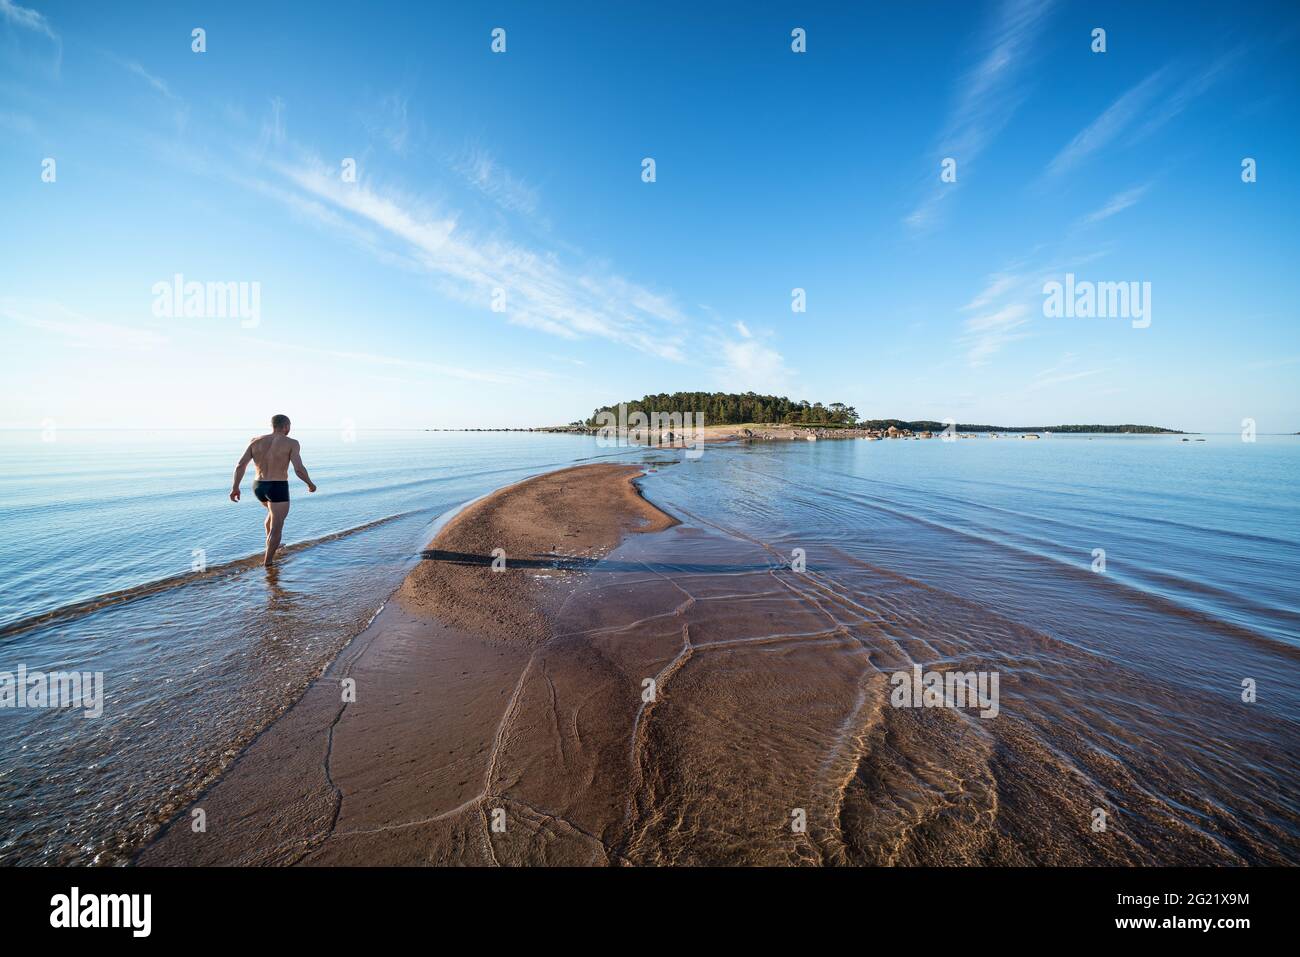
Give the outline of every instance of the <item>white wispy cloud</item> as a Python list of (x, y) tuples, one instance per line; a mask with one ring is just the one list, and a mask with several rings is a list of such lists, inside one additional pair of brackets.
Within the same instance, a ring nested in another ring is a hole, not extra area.
[(41, 12), (20, 5), (10, 0), (0, 0), (0, 20), (8, 24), (44, 37), (54, 45), (53, 71), (57, 75), (61, 67), (62, 49), (62, 38), (53, 28), (47, 18)]
[(23, 7), (9, 0), (0, 0), (0, 16), (7, 22), (17, 26), (43, 35), (59, 43), (60, 38), (50, 25), (46, 17), (38, 11)]
[[(87, 316), (56, 301), (0, 297), (0, 318), (57, 339), (60, 348), (87, 350), (98, 353), (143, 352), (175, 344), (175, 339), (160, 329), (112, 322)], [(262, 347), (273, 353), (294, 352), (334, 359), (359, 367), (397, 368), (427, 378), (452, 379), (490, 385), (529, 386), (558, 378), (546, 370), (489, 368), (483, 369), (357, 350), (323, 348), (292, 341), (280, 341), (244, 334), (239, 340), (241, 348)], [(173, 331), (183, 340), (199, 331), (198, 327), (182, 324)]]
[[(606, 262), (586, 259), (580, 251), (558, 240), (516, 237), (502, 222), (487, 231), (470, 227), (464, 214), (438, 201), (390, 186), (372, 171), (356, 183), (343, 182), (339, 167), (293, 141), (286, 130), (287, 107), (277, 96), (261, 121), (261, 136), (232, 163), (213, 152), (150, 136), (151, 146), (197, 175), (218, 176), (278, 203), (313, 226), (350, 243), (383, 263), (421, 277), (434, 294), (478, 310), (484, 323), (503, 321), (571, 341), (600, 338), (667, 361), (686, 362), (687, 320), (672, 295), (626, 278)], [(253, 129), (258, 120), (226, 110), (227, 119)], [(708, 365), (719, 358), (694, 348), (689, 358)], [(491, 311), (496, 290), (504, 291), (504, 308), (499, 314)]]
[(1055, 364), (1036, 373), (1034, 379), (1041, 379), (1055, 375), (1066, 369), (1071, 368), (1077, 360), (1077, 355), (1071, 352), (1063, 354)]
[(1100, 375), (1104, 370), (1099, 368), (1085, 369), (1077, 368), (1078, 357), (1073, 354), (1066, 354), (1054, 365), (1038, 372), (1022, 391), (1026, 393), (1037, 392), (1054, 386)]
[(487, 309), (497, 288), (505, 292), (504, 316), (510, 323), (569, 339), (602, 337), (663, 359), (683, 360), (679, 337), (673, 328), (684, 320), (670, 298), (606, 270), (580, 269), (565, 265), (555, 253), (530, 248), (501, 236), (476, 236), (459, 226), (456, 216), (409, 195), (369, 184), (344, 184), (335, 170), (317, 159), (270, 164), (299, 195), (292, 199), (299, 211), (316, 211), (323, 222), (354, 230), (357, 223), (370, 227), (391, 243), (388, 251), (434, 277), (439, 290), (457, 301)]
[(988, 284), (965, 306), (963, 310), (979, 310), (984, 308), (1024, 282), (1024, 277), (1016, 274), (998, 273), (989, 277)]
[(712, 307), (701, 306), (711, 317), (710, 328), (700, 338), (699, 357), (712, 367), (713, 379), (717, 388), (731, 392), (753, 391), (763, 393), (781, 394), (795, 391), (795, 371), (788, 366), (783, 355), (773, 343), (776, 334), (771, 330), (760, 330), (741, 320), (726, 319)]
[(479, 192), (506, 210), (532, 216), (536, 214), (539, 204), (538, 193), (535, 189), (503, 167), (483, 148), (477, 146), (466, 149), (460, 156), (453, 159), (451, 166)]
[(1149, 183), (1116, 194), (1109, 199), (1103, 206), (1084, 217), (1083, 222), (1089, 224), (1100, 222), (1136, 204), (1149, 188)]
[(1182, 71), (1172, 65), (1161, 67), (1127, 90), (1070, 141), (1049, 163), (1046, 173), (1048, 178), (1058, 177), (1076, 167), (1103, 149), (1122, 139), (1131, 144), (1151, 134), (1181, 114), (1225, 76), (1245, 50), (1239, 46), (1223, 54), (1206, 66), (1178, 78)]
[(549, 354), (548, 358), (554, 361), (579, 366), (585, 366), (588, 364), (583, 360), (577, 359), (572, 357), (553, 354)]
[(1030, 322), (1030, 310), (1028, 304), (1016, 302), (1004, 305), (992, 311), (983, 312), (964, 321), (963, 325), (964, 333), (957, 341), (966, 348), (967, 361), (972, 367), (986, 364), (991, 357), (1009, 343), (1022, 338), (1028, 333), (1022, 328)]
[(1052, 0), (1005, 0), (980, 47), (989, 51), (975, 67), (960, 80), (953, 109), (938, 140), (934, 158), (931, 186), (926, 196), (904, 220), (910, 228), (921, 230), (934, 224), (942, 202), (957, 184), (939, 182), (939, 160), (950, 156), (958, 162), (958, 180), (1006, 125), (1026, 94), (1020, 76), (1032, 57), (1034, 41), (1041, 24), (1053, 5)]
[(149, 349), (167, 342), (167, 337), (152, 330), (93, 319), (67, 308), (60, 303), (47, 301), (26, 301), (7, 298), (0, 301), (0, 316), (25, 327), (57, 337), (63, 347), (101, 351), (125, 348), (135, 350)]
[(1106, 247), (1102, 246), (1091, 252), (1066, 255), (1047, 249), (1037, 248), (987, 277), (984, 285), (960, 311), (971, 315), (962, 321), (961, 331), (954, 341), (964, 351), (967, 363), (972, 367), (982, 366), (1009, 344), (1031, 336), (1033, 318), (1041, 313), (1043, 298), (1042, 288), (1046, 279), (1059, 278), (1066, 270), (1073, 270), (1106, 254)]
[(789, 390), (792, 372), (787, 366), (780, 352), (755, 337), (723, 342), (721, 348), (723, 363), (717, 374), (723, 389), (736, 392), (753, 391), (764, 393), (781, 393)]
[[(1107, 395), (1118, 391), (1109, 387), (1104, 377), (1111, 370), (1105, 367), (1084, 368), (1080, 366), (1079, 357), (1068, 352), (1049, 368), (1040, 371), (1021, 384), (1000, 393), (993, 394), (985, 393), (980, 397), (982, 402), (1015, 408), (1014, 416), (1023, 421), (1041, 420), (1036, 410), (1046, 398), (1041, 394), (1062, 386), (1070, 386), (1069, 390), (1072, 400), (1078, 400), (1081, 387), (1091, 399)], [(1075, 385), (1071, 383), (1083, 383), (1082, 387)]]
[(167, 83), (159, 77), (151, 73), (136, 61), (114, 57), (113, 59), (124, 69), (142, 79), (156, 91), (168, 99), (175, 100), (179, 99), (170, 89)]
[(956, 344), (964, 351), (967, 364), (973, 367), (984, 365), (1006, 345), (1024, 337), (1027, 333), (1026, 327), (1030, 321), (1030, 299), (1033, 287), (1033, 273), (1024, 270), (1024, 262), (1016, 262), (987, 277), (985, 285), (960, 311), (973, 314), (962, 321), (961, 332), (956, 339)]
[(1133, 125), (1155, 98), (1167, 77), (1168, 68), (1161, 68), (1148, 76), (1123, 94), (1082, 130), (1049, 163), (1047, 171), (1049, 176), (1060, 176), (1109, 144)]
[(1155, 131), (1178, 116), (1227, 75), (1247, 50), (1244, 45), (1239, 45), (1222, 54), (1202, 69), (1194, 71), (1180, 82), (1168, 96), (1162, 98), (1138, 131), (1138, 139)]

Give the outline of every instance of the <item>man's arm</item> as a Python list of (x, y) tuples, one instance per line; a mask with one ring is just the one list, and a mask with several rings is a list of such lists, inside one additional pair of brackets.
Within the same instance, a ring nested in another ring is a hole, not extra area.
[(297, 477), (307, 485), (309, 492), (313, 493), (317, 490), (317, 486), (312, 482), (302, 461), (300, 455), (300, 445), (295, 439), (291, 454), (291, 463)]
[(252, 444), (251, 442), (239, 460), (235, 469), (233, 477), (232, 489), (229, 496), (231, 501), (236, 502), (240, 501), (240, 486), (247, 467), (253, 456), (252, 449)]

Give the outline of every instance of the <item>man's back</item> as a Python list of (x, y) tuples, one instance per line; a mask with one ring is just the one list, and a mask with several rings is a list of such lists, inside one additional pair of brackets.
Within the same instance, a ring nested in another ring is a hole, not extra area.
[(299, 443), (295, 439), (273, 432), (252, 439), (249, 447), (259, 480), (287, 480), (291, 458)]
[(290, 498), (287, 479), (290, 465), (312, 494), (317, 490), (301, 459), (299, 442), (287, 437), (291, 426), (289, 418), (281, 413), (271, 418), (272, 432), (253, 438), (235, 468), (229, 497), (232, 502), (240, 502), (240, 484), (250, 461), (256, 465), (257, 477), (253, 491), (257, 498), (266, 508), (264, 523), (266, 534), (265, 565), (271, 567), (280, 544), (283, 525), (290, 508)]

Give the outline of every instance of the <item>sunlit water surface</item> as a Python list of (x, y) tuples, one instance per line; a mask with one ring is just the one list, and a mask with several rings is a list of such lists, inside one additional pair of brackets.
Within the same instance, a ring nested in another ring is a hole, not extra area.
[[(1064, 752), (1053, 736), (1072, 723), (1113, 743), (1120, 764), (1166, 747), (1180, 758), (1174, 785), (1152, 779), (1153, 801), (1198, 802), (1194, 815), (1245, 814), (1240, 834), (1206, 826), (1205, 845), (1245, 860), (1268, 859), (1257, 847), (1272, 840), (1282, 860), (1295, 857), (1300, 610), (1294, 593), (1300, 570), (1300, 438), (1232, 437), (1053, 436), (1040, 440), (825, 441), (708, 448), (698, 461), (674, 453), (602, 448), (591, 438), (540, 434), (364, 432), (348, 443), (337, 433), (296, 432), (319, 493), (293, 482), (284, 561), (273, 575), (248, 560), (260, 549), (262, 513), (247, 483), (241, 505), (226, 500), (230, 471), (249, 436), (231, 432), (60, 432), (52, 443), (35, 432), (0, 433), (0, 551), (6, 578), (0, 597), (0, 669), (103, 671), (107, 694), (101, 718), (51, 708), (0, 710), (0, 863), (118, 862), (219, 773), (249, 740), (287, 707), (377, 611), (411, 565), (438, 514), (501, 486), (556, 467), (592, 460), (669, 461), (642, 479), (646, 495), (685, 521), (684, 528), (631, 543), (615, 557), (703, 564), (686, 575), (745, 561), (778, 567), (800, 548), (810, 573), (792, 582), (802, 593), (770, 610), (793, 621), (815, 603), (821, 615), (843, 615), (845, 635), (868, 623), (892, 643), (874, 653), (858, 639), (841, 663), (833, 644), (800, 666), (845, 676), (844, 694), (861, 708), (860, 661), (864, 648), (886, 665), (906, 660), (989, 661), (1021, 678), (1011, 708), (1034, 713), (1024, 753)], [(891, 781), (881, 774), (858, 784), (860, 802), (913, 791), (921, 774), (913, 761)], [(891, 836), (861, 833), (848, 858), (875, 863)], [(1221, 794), (1251, 791), (1249, 808), (1223, 808)], [(1076, 756), (1066, 773), (1104, 778)], [(967, 749), (972, 742), (939, 737), (927, 745)], [(1253, 705), (1239, 697), (1247, 678), (1260, 689)], [(644, 860), (690, 860), (668, 847)]]

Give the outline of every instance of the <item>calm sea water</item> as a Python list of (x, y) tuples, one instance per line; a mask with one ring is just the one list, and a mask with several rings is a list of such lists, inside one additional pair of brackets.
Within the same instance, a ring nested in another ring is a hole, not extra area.
[[(233, 466), (250, 437), (242, 432), (59, 432), (52, 443), (36, 432), (0, 432), (0, 558), (6, 573), (0, 600), (0, 670), (104, 672), (104, 716), (85, 719), (80, 711), (0, 709), (0, 862), (116, 862), (152, 828), (214, 778), (252, 736), (288, 707), (352, 636), (364, 628), (405, 574), (439, 513), (524, 477), (585, 460), (623, 456), (580, 437), (535, 434), (364, 432), (348, 443), (338, 432), (294, 432), (319, 491), (312, 496), (294, 479), (284, 542), (306, 546), (289, 553), (272, 576), (248, 559), (259, 551), (264, 513), (245, 478), (242, 503), (227, 500)], [(32, 628), (22, 624), (71, 605), (72, 614)], [(208, 571), (191, 571), (199, 557)]]
[[(319, 492), (311, 496), (295, 481), (285, 542), (296, 547), (273, 575), (246, 560), (260, 550), (262, 514), (246, 480), (242, 504), (226, 501), (231, 469), (249, 437), (244, 432), (60, 432), (52, 443), (35, 432), (0, 433), (0, 554), (6, 577), (0, 596), (0, 669), (103, 671), (107, 696), (102, 718), (48, 709), (0, 710), (0, 863), (116, 862), (215, 777), (250, 739), (285, 709), (374, 614), (401, 580), (439, 514), (495, 488), (553, 468), (589, 460), (680, 459), (678, 453), (604, 449), (585, 436), (477, 433), (371, 432), (345, 443), (337, 433), (296, 433)], [(659, 469), (642, 480), (646, 495), (690, 523), (787, 552), (803, 547), (811, 567), (869, 567), (1044, 633), (1096, 657), (1203, 694), (1250, 677), (1260, 684), (1259, 706), (1284, 728), (1298, 728), (1300, 697), (1294, 681), (1300, 646), (1300, 438), (1263, 436), (1248, 445), (1234, 435), (1182, 443), (1177, 437), (1055, 436), (1042, 440), (836, 441), (709, 448), (702, 458)], [(1097, 548), (1105, 551), (1105, 573), (1093, 571)], [(1297, 740), (1279, 742), (1293, 761)]]
[[(565, 627), (588, 635), (604, 660), (644, 648), (676, 663), (641, 762), (654, 784), (638, 789), (636, 829), (624, 848), (644, 862), (841, 862), (865, 864), (1300, 864), (1300, 600), (1300, 438), (1276, 437), (1245, 444), (1235, 435), (1183, 442), (1177, 437), (1116, 436), (865, 442), (831, 441), (742, 447), (657, 471), (642, 482), (646, 494), (686, 523), (659, 536), (634, 537), (608, 559), (628, 567), (626, 590), (649, 589), (646, 571), (672, 577), (666, 607), (637, 610), (628, 624), (605, 611)], [(1001, 713), (989, 721), (891, 707), (886, 676), (916, 665), (934, 671), (1001, 675)], [(806, 807), (811, 838), (801, 845), (775, 837), (771, 808)], [(598, 580), (587, 602), (570, 601), (575, 618), (601, 594)], [(806, 571), (779, 570), (799, 549)], [(620, 583), (605, 575), (604, 594), (617, 595)], [(678, 628), (662, 628), (664, 610)]]

